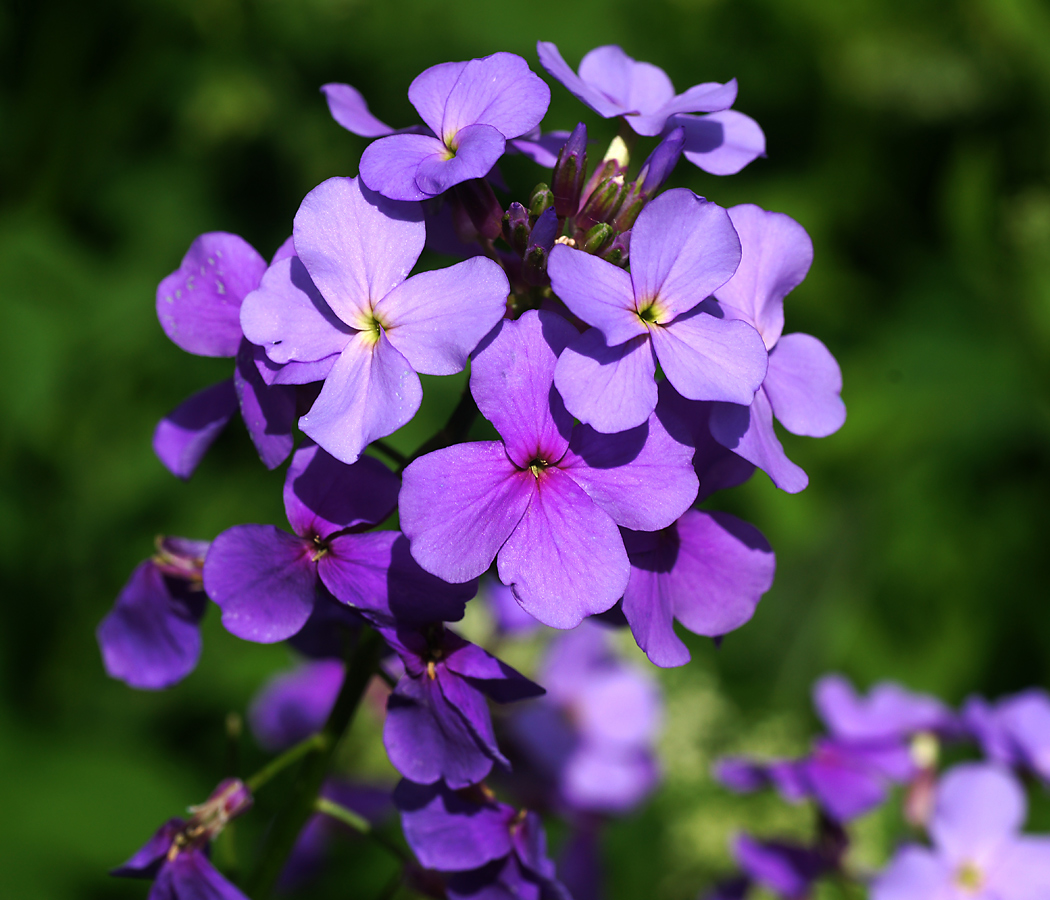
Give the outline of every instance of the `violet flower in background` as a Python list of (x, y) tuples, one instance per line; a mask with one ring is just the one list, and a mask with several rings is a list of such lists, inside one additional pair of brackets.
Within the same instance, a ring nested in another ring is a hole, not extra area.
[(408, 623), (461, 618), (466, 600), (477, 590), (474, 583), (450, 586), (422, 571), (410, 557), (404, 536), (394, 531), (358, 533), (385, 519), (394, 508), (398, 489), (397, 477), (375, 458), (365, 457), (348, 467), (309, 442), (295, 453), (284, 484), (285, 509), (294, 535), (270, 525), (239, 525), (220, 534), (212, 544), (204, 565), (204, 584), (209, 596), (223, 611), (223, 626), (241, 639), (267, 643), (292, 637), (307, 623), (319, 599), (328, 594), (377, 621), (389, 623), (396, 616)]
[(1033, 773), (1046, 783), (1050, 783), (1050, 697), (1045, 690), (1033, 688), (990, 704), (981, 697), (971, 697), (963, 707), (962, 718), (964, 725), (977, 741), (988, 758), (1003, 765), (1017, 767)]
[(563, 317), (544, 311), (527, 311), (518, 321), (504, 321), (473, 357), (470, 386), (481, 413), (495, 426), (503, 440), (451, 446), (416, 459), (404, 472), (400, 504), (401, 525), (410, 541), (412, 555), (426, 570), (454, 583), (482, 575), (496, 557), (500, 581), (511, 586), (523, 608), (543, 623), (558, 628), (575, 627), (585, 616), (608, 610), (621, 597), (629, 577), (629, 563), (617, 525), (646, 531), (666, 527), (688, 507), (697, 492), (697, 479), (689, 462), (691, 449), (673, 439), (654, 416), (634, 431), (608, 436), (573, 424), (553, 384), (557, 355), (578, 333)]
[(1050, 836), (1027, 836), (1019, 833), (1026, 816), (1026, 798), (1020, 783), (1006, 770), (992, 764), (968, 763), (957, 766), (943, 776), (937, 788), (934, 811), (928, 828), (932, 847), (909, 844), (902, 848), (872, 886), (871, 900), (963, 900), (968, 897), (995, 900), (1039, 900), (1050, 895)]
[(759, 841), (741, 833), (733, 842), (733, 855), (749, 882), (763, 887), (786, 900), (806, 900), (810, 895), (815, 882), (820, 876), (831, 870), (826, 859), (816, 850), (798, 844), (775, 841)]
[(405, 671), (388, 700), (383, 739), (391, 763), (405, 777), (418, 784), (431, 784), (440, 780), (455, 790), (481, 782), (491, 770), (494, 762), (510, 767), (496, 742), (486, 697), (504, 704), (541, 695), (544, 689), (485, 651), (439, 625), (422, 630), (380, 628), (384, 638), (404, 662)]
[(599, 431), (612, 434), (643, 424), (656, 408), (658, 391), (655, 376), (657, 361), (676, 390), (688, 399), (751, 403), (766, 374), (766, 351), (759, 334), (748, 323), (714, 316), (702, 301), (732, 277), (740, 260), (740, 243), (726, 211), (684, 189), (673, 189), (657, 197), (642, 211), (631, 233), (631, 272), (564, 244), (553, 247), (547, 269), (555, 292), (572, 313), (594, 327), (572, 342), (558, 360), (554, 381), (570, 413)]
[(345, 668), (343, 662), (337, 659), (307, 660), (291, 670), (280, 672), (270, 678), (255, 696), (250, 704), (247, 717), (250, 728), (260, 746), (268, 752), (276, 753), (299, 742), (322, 728), (334, 704), (344, 680)]
[(339, 460), (353, 464), (369, 442), (391, 434), (414, 416), (423, 395), (417, 372), (444, 376), (462, 370), (473, 348), (503, 316), (509, 285), (501, 268), (489, 259), (477, 257), (444, 269), (407, 276), (423, 248), (426, 231), (418, 204), (396, 204), (366, 189), (357, 178), (331, 178), (309, 193), (295, 216), (294, 237), (297, 258), (283, 260), (271, 267), (240, 310), (245, 336), (265, 348), (270, 359), (278, 364), (293, 361), (325, 363), (324, 385), (308, 414), (299, 419), (300, 429)]
[(742, 254), (739, 268), (731, 279), (713, 292), (727, 315), (740, 317), (757, 328), (769, 353), (768, 371), (752, 401), (743, 405), (740, 400), (719, 403), (711, 414), (710, 425), (714, 439), (764, 470), (778, 487), (793, 494), (805, 488), (809, 481), (804, 471), (788, 459), (773, 429), (774, 416), (793, 434), (824, 438), (840, 429), (847, 412), (840, 396), (842, 381), (839, 365), (823, 343), (809, 335), (798, 333), (782, 335), (784, 323), (783, 302), (786, 295), (804, 280), (813, 258), (812, 242), (802, 226), (784, 214), (767, 212), (749, 203), (731, 208), (728, 213), (740, 237)]
[(538, 678), (547, 690), (546, 696), (513, 711), (508, 720), (508, 733), (527, 770), (524, 781), (534, 780), (545, 804), (563, 812), (623, 814), (635, 808), (656, 789), (660, 776), (655, 747), (662, 719), (662, 697), (657, 683), (645, 672), (620, 660), (612, 651), (608, 628), (585, 621), (576, 629), (554, 637), (539, 668)]
[(525, 610), (515, 598), (511, 587), (504, 585), (493, 577), (485, 576), (481, 582), (479, 596), (493, 616), (496, 634), (501, 637), (512, 636), (519, 637), (535, 631), (541, 627), (541, 623)]
[(923, 732), (948, 736), (958, 732), (958, 719), (938, 698), (909, 691), (894, 682), (881, 682), (872, 687), (867, 697), (860, 696), (845, 677), (837, 674), (828, 674), (819, 679), (813, 689), (814, 706), (833, 737), (844, 742), (873, 745), (905, 742)]
[(267, 264), (254, 248), (236, 234), (213, 232), (200, 235), (193, 243), (179, 267), (159, 284), (156, 297), (157, 316), (167, 336), (182, 349), (194, 355), (237, 358), (233, 377), (194, 394), (157, 424), (152, 445), (161, 462), (176, 476), (189, 479), (204, 454), (239, 409), (262, 462), (271, 470), (285, 460), (293, 447), (292, 430), (296, 412), (296, 390), (293, 386), (270, 385), (259, 371), (259, 351), (243, 338), (239, 318), (242, 300), (259, 285)]
[(200, 623), (207, 601), (202, 582), (202, 569), (209, 542), (175, 537), (158, 538), (156, 554), (136, 567), (111, 610), (97, 627), (96, 635), (107, 674), (135, 688), (155, 690), (170, 687), (185, 677), (195, 668), (201, 653)]
[[(483, 58), (441, 64), (425, 70), (411, 83), (407, 96), (433, 134), (392, 134), (374, 142), (363, 152), (360, 163), (361, 178), (370, 188), (393, 200), (410, 201), (437, 196), (458, 183), (486, 176), (505, 151), (507, 141), (528, 134), (538, 126), (549, 106), (550, 92), (546, 84), (531, 71), (523, 58), (501, 51)], [(360, 119), (371, 130), (381, 123)], [(345, 121), (353, 121), (349, 115), (343, 114)]]

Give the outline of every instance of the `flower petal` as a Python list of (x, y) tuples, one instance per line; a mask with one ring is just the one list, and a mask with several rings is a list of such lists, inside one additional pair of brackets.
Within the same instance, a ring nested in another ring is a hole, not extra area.
[(359, 91), (348, 84), (338, 83), (329, 83), (321, 86), (320, 90), (325, 96), (331, 114), (335, 121), (350, 132), (363, 137), (375, 138), (390, 135), (394, 131), (390, 126), (377, 119), (369, 110), (367, 103)]
[(293, 431), (296, 418), (296, 387), (277, 384), (271, 386), (266, 384), (257, 365), (257, 356), (265, 357), (264, 349), (242, 339), (233, 379), (242, 417), (261, 460), (268, 469), (274, 469), (288, 457), (293, 447)]
[(239, 307), (246, 295), (257, 287), (266, 267), (266, 262), (256, 250), (239, 236), (223, 232), (212, 232), (201, 235), (194, 241), (178, 269), (159, 283), (156, 296), (156, 311), (162, 327), (169, 338), (181, 348), (198, 356), (231, 357), (236, 354), (240, 341)]
[(393, 201), (417, 201), (427, 199), (433, 195), (421, 189), (416, 180), (417, 173), (423, 163), (429, 161), (440, 162), (447, 159), (447, 149), (441, 141), (429, 135), (407, 134), (396, 134), (375, 141), (364, 150), (359, 163), (360, 179), (372, 190)]
[(710, 174), (721, 176), (736, 174), (755, 159), (766, 155), (765, 135), (756, 121), (743, 113), (729, 109), (700, 116), (678, 115), (669, 120), (666, 127), (681, 127), (685, 129), (686, 140), (683, 155), (692, 163)]
[(872, 900), (949, 900), (957, 893), (953, 884), (953, 873), (948, 863), (936, 855), (928, 848), (915, 845), (907, 845), (900, 850), (885, 870), (876, 877), (871, 889)]
[(562, 57), (556, 45), (551, 42), (539, 41), (537, 45), (537, 53), (541, 64), (548, 73), (565, 87), (580, 101), (603, 117), (608, 118), (619, 115), (626, 111), (622, 104), (607, 94), (604, 88), (600, 89), (596, 86), (588, 83), (573, 71)]
[(278, 752), (302, 740), (322, 728), (335, 703), (344, 679), (345, 667), (340, 659), (320, 659), (306, 662), (293, 669), (281, 672), (271, 678), (254, 697), (248, 710), (248, 721), (252, 732), (262, 748), (272, 753)]
[(501, 581), (512, 586), (521, 606), (542, 622), (555, 628), (574, 628), (586, 616), (606, 611), (621, 597), (629, 576), (629, 566), (621, 538), (614, 522), (568, 475), (552, 466), (536, 477), (536, 487), (527, 510), (498, 555), (498, 570)]
[(462, 70), (445, 103), (440, 134), (447, 145), (454, 146), (452, 140), (468, 126), (482, 124), (491, 126), (508, 140), (527, 133), (538, 125), (546, 112), (550, 101), (550, 90), (546, 83), (532, 72), (524, 58), (511, 53), (498, 52), (486, 57), (470, 60)]
[(817, 437), (824, 437), (837, 431), (845, 421), (846, 410), (840, 396), (842, 385), (841, 371), (836, 360), (822, 342), (807, 334), (793, 333), (780, 338), (769, 357), (769, 368), (763, 386), (776, 417), (787, 430), (795, 434)]
[(447, 268), (419, 273), (403, 282), (376, 304), (375, 314), (381, 321), (392, 344), (402, 353), (417, 372), (434, 375), (447, 375), (462, 371), (471, 353), (482, 339), (504, 316), (510, 287), (506, 275), (498, 264), (484, 257), (476, 257)]
[(476, 124), (465, 127), (456, 135), (454, 155), (430, 155), (420, 160), (415, 173), (415, 184), (424, 197), (435, 197), (461, 182), (485, 177), (505, 151), (506, 143), (502, 134), (490, 125)]
[(414, 79), (408, 88), (408, 98), (423, 120), (437, 136), (442, 133), (442, 122), (450, 94), (468, 63), (464, 61), (438, 64), (425, 70)]
[(937, 787), (935, 809), (928, 829), (935, 844), (951, 862), (956, 863), (986, 858), (1002, 844), (1014, 837), (1023, 825), (1026, 814), (1027, 800), (1022, 786), (1008, 770), (986, 763), (964, 763), (956, 766), (943, 775)]
[(621, 268), (590, 254), (562, 245), (555, 245), (551, 252), (547, 269), (554, 291), (574, 314), (603, 333), (610, 346), (615, 346), (646, 332), (646, 326), (636, 311), (634, 289), (630, 275)]
[(319, 395), (308, 413), (299, 420), (299, 428), (338, 460), (348, 464), (356, 462), (365, 447), (373, 441), (391, 434), (410, 420), (418, 409), (422, 398), (422, 389), (418, 376), (407, 361), (381, 332), (376, 340), (371, 332), (359, 332), (347, 345), (332, 368)]
[(189, 479), (207, 450), (226, 426), (237, 409), (238, 400), (233, 379), (226, 379), (191, 396), (159, 422), (154, 432), (152, 444), (155, 453), (166, 468), (179, 478)]

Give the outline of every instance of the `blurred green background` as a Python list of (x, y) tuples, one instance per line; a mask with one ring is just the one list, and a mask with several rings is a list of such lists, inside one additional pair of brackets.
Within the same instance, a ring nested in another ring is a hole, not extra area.
[[(205, 538), (241, 521), (282, 521), (280, 474), (262, 470), (240, 425), (229, 429), (187, 485), (174, 480), (153, 457), (149, 441), (155, 421), (191, 392), (228, 375), (229, 362), (185, 356), (163, 336), (152, 309), (155, 286), (203, 230), (238, 231), (268, 256), (283, 241), (302, 195), (329, 175), (354, 174), (363, 142), (332, 123), (317, 87), (332, 80), (360, 87), (379, 116), (398, 127), (417, 120), (404, 94), (412, 77), (428, 65), (510, 49), (536, 64), (535, 40), (554, 40), (573, 66), (590, 47), (611, 42), (666, 69), (680, 90), (699, 81), (740, 79), (738, 107), (762, 123), (770, 155), (723, 180), (682, 164), (674, 179), (723, 205), (752, 202), (793, 215), (811, 232), (817, 252), (810, 276), (787, 300), (787, 328), (818, 334), (842, 362), (849, 418), (841, 433), (822, 441), (785, 437), (786, 450), (810, 473), (811, 487), (799, 496), (781, 495), (762, 474), (721, 502), (760, 526), (778, 552), (777, 581), (752, 622), (715, 649), (697, 639), (691, 666), (662, 674), (670, 694), (663, 750), (668, 786), (645, 811), (609, 830), (610, 895), (689, 898), (727, 865), (726, 836), (745, 823), (764, 835), (804, 828), (805, 811), (729, 797), (709, 783), (710, 758), (726, 750), (798, 752), (814, 727), (808, 687), (825, 670), (844, 670), (863, 686), (888, 677), (959, 703), (968, 693), (999, 694), (1048, 681), (1050, 637), (1046, 547), (1050, 531), (1050, 8), (1038, 0), (655, 0), (645, 3), (442, 3), (346, 0), (9, 0), (0, 5), (0, 283), (4, 384), (0, 402), (0, 558), (4, 570), (0, 654), (0, 896), (24, 898), (143, 897), (146, 886), (106, 877), (165, 818), (202, 799), (226, 769), (225, 715), (242, 709), (265, 674), (288, 663), (285, 649), (240, 645), (208, 613), (203, 664), (183, 685), (162, 694), (136, 693), (104, 677), (92, 631), (158, 532)], [(556, 85), (546, 127), (570, 127), (581, 117), (607, 140), (610, 130)], [(374, 880), (347, 866), (316, 895), (372, 897)], [(541, 176), (522, 165), (509, 166), (523, 193)]]

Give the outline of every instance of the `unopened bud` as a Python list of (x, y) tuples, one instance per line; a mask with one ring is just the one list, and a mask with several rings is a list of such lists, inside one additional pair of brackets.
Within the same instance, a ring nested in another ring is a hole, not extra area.
[(590, 229), (588, 231), (580, 244), (580, 248), (585, 252), (593, 254), (597, 254), (607, 242), (611, 241), (614, 235), (613, 227), (608, 224), (603, 222), (599, 222)]
[(554, 169), (551, 186), (554, 197), (554, 203), (558, 216), (565, 218), (572, 215), (578, 210), (587, 164), (586, 152), (587, 136), (586, 126), (581, 122), (576, 127), (559, 152), (558, 159)]
[(623, 198), (624, 188), (623, 175), (616, 175), (600, 183), (588, 198), (576, 218), (576, 226), (578, 231), (588, 231), (596, 224), (600, 222), (611, 222), (617, 213)]
[(522, 277), (531, 286), (541, 286), (547, 284), (549, 280), (546, 270), (548, 256), (557, 238), (559, 227), (559, 221), (554, 207), (548, 207), (536, 221), (531, 233), (529, 245), (523, 260)]
[(615, 219), (612, 224), (615, 231), (628, 231), (633, 227), (641, 211), (647, 203), (646, 198), (639, 195), (637, 182), (632, 182), (625, 191), (625, 195)]
[(454, 186), (451, 190), (453, 205), (459, 205), (469, 218), (474, 227), (481, 236), (489, 240), (496, 238), (501, 232), (503, 210), (491, 187), (485, 179), (471, 179)]
[(618, 233), (613, 241), (601, 254), (604, 259), (618, 266), (625, 267), (628, 263), (631, 231)]
[(503, 237), (516, 254), (523, 256), (528, 248), (531, 229), (529, 223), (529, 214), (523, 205), (515, 201), (510, 206), (503, 217), (502, 223)]
[(538, 217), (547, 209), (554, 205), (554, 196), (547, 184), (541, 182), (533, 190), (530, 196), (529, 207), (529, 211), (531, 215)]
[(678, 126), (668, 133), (645, 161), (639, 174), (640, 192), (646, 198), (650, 197), (663, 186), (675, 167), (682, 154), (685, 142), (685, 130)]
[(155, 551), (152, 562), (163, 575), (197, 583), (202, 582), (202, 573), (205, 556), (209, 547), (209, 542), (170, 536), (157, 536), (155, 540)]

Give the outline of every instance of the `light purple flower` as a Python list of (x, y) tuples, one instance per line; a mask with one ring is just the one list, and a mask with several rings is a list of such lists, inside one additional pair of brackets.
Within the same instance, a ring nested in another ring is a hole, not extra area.
[(501, 636), (519, 636), (535, 631), (541, 627), (541, 623), (521, 607), (513, 593), (513, 589), (501, 583), (493, 577), (485, 576), (482, 580), (479, 594), (495, 621), (495, 632)]
[(813, 258), (812, 242), (802, 226), (784, 214), (768, 212), (748, 203), (728, 210), (741, 241), (742, 257), (735, 275), (714, 293), (727, 315), (738, 316), (757, 328), (769, 353), (768, 369), (760, 389), (748, 405), (738, 400), (719, 404), (711, 414), (710, 427), (716, 440), (764, 470), (778, 487), (794, 494), (809, 484), (805, 472), (787, 458), (773, 428), (774, 415), (790, 433), (822, 438), (839, 430), (847, 414), (840, 396), (842, 381), (839, 366), (827, 348), (814, 336), (798, 333), (782, 336), (784, 322), (783, 303), (785, 296), (805, 278)]
[(205, 453), (239, 408), (262, 462), (271, 470), (285, 460), (293, 447), (292, 429), (296, 410), (296, 388), (268, 383), (258, 369), (258, 349), (243, 338), (239, 320), (241, 301), (258, 286), (267, 264), (254, 248), (237, 235), (221, 232), (201, 234), (190, 247), (179, 268), (161, 281), (156, 294), (157, 317), (169, 338), (181, 348), (196, 355), (216, 357), (236, 357), (234, 376), (193, 395), (159, 422), (153, 436), (153, 448), (164, 465), (181, 479), (189, 478)]
[(442, 376), (460, 371), (477, 343), (503, 317), (510, 284), (498, 264), (480, 256), (445, 269), (423, 272), (405, 280), (424, 246), (425, 229), (419, 204), (397, 204), (371, 192), (355, 178), (331, 178), (307, 194), (295, 218), (294, 238), (297, 257), (280, 261), (267, 270), (259, 289), (248, 296), (241, 310), (241, 323), (248, 339), (265, 347), (271, 361), (316, 363), (325, 369), (324, 385), (308, 414), (300, 419), (300, 428), (335, 457), (347, 463), (355, 462), (369, 442), (392, 433), (413, 417), (423, 396), (417, 372)]
[[(361, 180), (372, 189), (393, 200), (412, 201), (437, 196), (458, 183), (486, 176), (505, 151), (507, 141), (531, 133), (539, 124), (549, 105), (550, 93), (546, 84), (528, 68), (524, 58), (502, 51), (483, 58), (437, 65), (421, 73), (409, 86), (408, 97), (432, 133), (388, 134), (373, 143), (363, 152), (360, 163)], [(347, 91), (348, 86), (328, 86), (327, 96), (337, 98), (337, 121), (356, 133), (380, 134), (387, 127), (369, 114), (363, 100)]]
[(623, 814), (638, 806), (657, 786), (660, 772), (654, 749), (661, 722), (662, 700), (658, 686), (646, 673), (624, 663), (612, 652), (607, 628), (586, 621), (577, 628), (556, 637), (549, 647), (537, 675), (548, 695), (513, 712), (508, 725), (515, 747), (548, 793), (546, 803), (560, 809), (578, 812)]
[(629, 576), (629, 563), (617, 525), (645, 531), (666, 527), (686, 509), (696, 495), (697, 479), (689, 463), (691, 449), (673, 439), (655, 417), (634, 430), (609, 437), (573, 423), (552, 383), (557, 355), (578, 333), (558, 314), (529, 310), (516, 322), (505, 320), (474, 356), (470, 385), (479, 409), (501, 435), (501, 441), (461, 444), (417, 458), (404, 472), (400, 504), (401, 525), (410, 541), (412, 554), (424, 569), (454, 583), (480, 576), (496, 558), (501, 582), (512, 586), (521, 606), (543, 623), (558, 628), (572, 628), (586, 616), (608, 610), (622, 595)]
[(421, 785), (441, 780), (454, 790), (476, 784), (487, 776), (495, 762), (510, 768), (497, 744), (485, 697), (504, 703), (541, 695), (543, 689), (485, 651), (440, 626), (423, 629), (380, 629), (386, 641), (398, 653), (406, 669), (389, 698), (383, 738), (391, 763), (403, 776)]
[(207, 599), (203, 590), (201, 573), (208, 543), (175, 537), (158, 539), (156, 554), (136, 567), (113, 607), (97, 628), (96, 635), (107, 674), (135, 688), (156, 690), (169, 687), (186, 677), (196, 667), (201, 651), (200, 621), (204, 613)]
[(704, 115), (677, 115), (669, 119), (665, 130), (684, 128), (685, 139), (683, 156), (707, 173), (721, 176), (735, 174), (755, 159), (766, 155), (766, 142), (762, 129), (754, 119), (736, 110), (728, 109)]
[(567, 348), (558, 361), (554, 381), (570, 413), (605, 434), (639, 426), (651, 415), (657, 404), (656, 363), (660, 364), (669, 383), (685, 398), (750, 404), (766, 374), (767, 356), (761, 337), (747, 322), (712, 316), (711, 301), (700, 303), (731, 278), (740, 259), (740, 243), (726, 211), (682, 188), (662, 193), (641, 212), (631, 233), (631, 274), (612, 263), (562, 244), (553, 247), (547, 269), (555, 292), (574, 315), (593, 326)]
[(1045, 782), (1050, 782), (1050, 697), (1044, 690), (1033, 688), (991, 704), (978, 697), (969, 698), (962, 712), (964, 724), (978, 741), (987, 757), (1004, 765), (1021, 767), (1034, 773)]
[(942, 702), (932, 696), (913, 693), (892, 682), (881, 682), (872, 687), (867, 697), (859, 696), (849, 681), (841, 675), (831, 674), (818, 679), (813, 690), (813, 701), (819, 715), (832, 735), (839, 740), (854, 743), (876, 744), (897, 741), (905, 741), (922, 732), (949, 734), (957, 729), (955, 716)]
[(449, 586), (422, 571), (410, 557), (404, 536), (394, 531), (357, 533), (384, 519), (394, 508), (398, 488), (396, 476), (377, 460), (368, 456), (347, 467), (311, 443), (296, 451), (286, 477), (284, 491), (285, 508), (294, 535), (270, 525), (240, 525), (221, 533), (212, 544), (203, 568), (205, 590), (223, 611), (223, 626), (241, 639), (269, 643), (295, 636), (311, 616), (317, 601), (328, 593), (378, 622), (402, 621), (415, 623), (459, 618), (476, 584)]
[(635, 61), (618, 46), (608, 45), (593, 49), (582, 58), (577, 75), (565, 62), (554, 43), (539, 41), (537, 51), (541, 64), (551, 76), (560, 82), (579, 100), (604, 118), (622, 116), (636, 133), (649, 136), (661, 134), (669, 117), (679, 113), (712, 112), (728, 109), (736, 99), (737, 87), (735, 78), (726, 84), (706, 83), (696, 85), (677, 96), (671, 81), (663, 70), (649, 63)]
[(970, 763), (958, 765), (943, 776), (937, 788), (935, 809), (928, 829), (933, 846), (905, 845), (872, 885), (872, 900), (1038, 900), (1050, 896), (1050, 836), (1029, 836), (1018, 834), (1026, 816), (1026, 799), (1022, 787), (1009, 772), (991, 764)]

